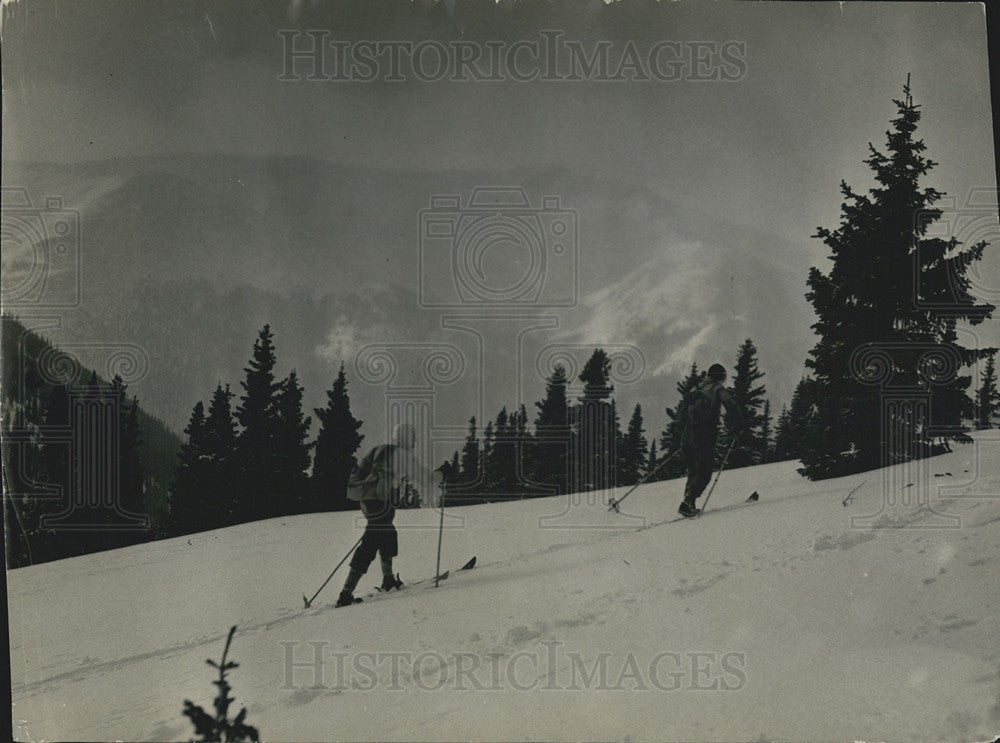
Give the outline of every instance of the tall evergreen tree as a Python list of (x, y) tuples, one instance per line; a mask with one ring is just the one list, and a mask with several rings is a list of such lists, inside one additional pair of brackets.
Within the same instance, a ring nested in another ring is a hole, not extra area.
[(329, 510), (345, 510), (357, 508), (358, 504), (347, 499), (347, 485), (351, 471), (358, 461), (355, 456), (365, 436), (358, 432), (363, 422), (353, 417), (351, 412), (344, 366), (342, 362), (338, 374), (331, 389), (327, 391), (327, 404), (324, 409), (313, 409), (321, 425), (316, 442), (311, 485), (312, 501), (308, 510), (314, 511)]
[[(70, 497), (72, 483), (78, 470), (76, 449), (56, 439), (43, 435), (39, 457), (41, 469), (40, 481), (51, 498), (40, 499), (27, 503), (25, 519), (36, 561), (66, 557), (70, 554), (62, 544), (57, 535), (51, 528), (42, 528), (42, 521), (47, 516), (54, 515)], [(74, 394), (68, 385), (60, 384), (52, 387), (46, 401), (44, 411), (44, 426), (47, 431), (65, 431), (71, 428), (71, 410)]]
[[(455, 450), (451, 459), (441, 463), (438, 468), (442, 475), (442, 483), (444, 496), (448, 505), (457, 505), (451, 498), (456, 494), (461, 475), (459, 451)], [(430, 505), (426, 499), (422, 498), (420, 505)], [(457, 502), (461, 503), (461, 497), (459, 497)]]
[[(933, 370), (918, 368), (925, 353), (936, 348), (965, 366), (988, 354), (991, 349), (971, 350), (958, 345), (954, 331), (958, 319), (977, 324), (992, 315), (993, 305), (975, 303), (967, 273), (973, 262), (981, 259), (986, 242), (964, 247), (955, 239), (927, 238), (928, 228), (942, 216), (932, 205), (943, 195), (932, 188), (921, 188), (920, 180), (936, 164), (922, 155), (926, 145), (913, 137), (921, 114), (906, 85), (903, 100), (893, 101), (899, 111), (888, 134), (885, 154), (869, 144), (870, 156), (864, 162), (873, 170), (876, 184), (866, 195), (854, 192), (844, 181), (840, 186), (845, 199), (838, 229), (819, 228), (816, 234), (831, 250), (832, 267), (828, 275), (814, 267), (810, 270), (807, 296), (819, 318), (813, 327), (820, 339), (806, 362), (817, 380), (817, 413), (803, 455), (803, 473), (813, 479), (873, 468), (934, 452), (934, 435), (952, 436), (959, 431), (958, 412), (932, 403), (932, 412), (947, 416), (944, 420), (921, 420), (887, 409), (883, 422), (880, 379), (895, 386), (928, 388), (936, 399), (964, 396), (972, 377), (936, 378)], [(894, 431), (882, 430), (883, 423)]]
[(461, 454), (461, 477), (460, 482), (464, 483), (468, 488), (473, 490), (481, 487), (480, 479), (481, 475), (480, 461), (481, 455), (479, 441), (477, 437), (477, 426), (476, 417), (472, 416), (469, 421), (469, 432), (464, 442)]
[(646, 468), (647, 459), (647, 441), (644, 435), (642, 414), (640, 404), (636, 404), (622, 443), (622, 455), (619, 466), (618, 475), (618, 485), (633, 485), (639, 482)]
[[(727, 462), (728, 468), (737, 468), (759, 463), (764, 446), (762, 439), (762, 430), (764, 423), (762, 408), (764, 404), (765, 386), (756, 384), (765, 374), (759, 371), (756, 355), (756, 348), (752, 340), (748, 338), (740, 345), (734, 370), (732, 388), (734, 398), (740, 408), (743, 420), (743, 428), (736, 443), (733, 447)], [(727, 412), (725, 417), (726, 431), (720, 438), (719, 453), (722, 457), (737, 433), (734, 429), (735, 422)]]
[(309, 484), (310, 454), (313, 444), (307, 441), (312, 418), (303, 414), (303, 389), (298, 383), (297, 373), (293, 368), (287, 378), (282, 381), (276, 401), (278, 417), (278, 435), (276, 439), (277, 466), (276, 479), (281, 485), (281, 497), (272, 499), (272, 516), (294, 513), (307, 512), (311, 501)]
[(976, 424), (977, 429), (985, 429), (993, 427), (993, 421), (1000, 411), (1000, 394), (997, 387), (997, 377), (995, 367), (995, 352), (988, 357), (981, 379), (981, 383), (976, 395), (977, 399)]
[(534, 423), (535, 439), (530, 449), (531, 453), (529, 470), (532, 481), (555, 489), (555, 494), (567, 493), (567, 478), (570, 449), (572, 444), (569, 423), (569, 411), (567, 399), (567, 389), (568, 381), (565, 367), (558, 363), (546, 383), (545, 399), (534, 403), (537, 411)]
[(654, 473), (657, 463), (658, 455), (656, 441), (655, 437), (649, 441), (649, 447), (646, 459), (646, 465), (643, 470), (642, 475), (643, 479), (647, 478)]
[(810, 377), (803, 377), (797, 385), (793, 395), (790, 407), (783, 409), (781, 416), (779, 416), (775, 440), (775, 460), (779, 461), (802, 458), (806, 443), (817, 416), (817, 383)]
[(480, 490), (480, 494), (484, 496), (491, 495), (496, 492), (497, 487), (494, 456), (494, 429), (492, 421), (488, 421), (483, 433), (483, 443), (481, 457), (479, 467), (482, 474)]
[[(140, 448), (143, 444), (141, 428), (138, 419), (138, 401), (134, 398), (130, 403), (126, 394), (126, 387), (120, 375), (115, 375), (111, 384), (110, 395), (118, 412), (118, 436), (119, 440), (118, 463), (118, 489), (121, 509), (131, 517), (142, 518), (147, 512), (147, 505), (144, 500), (144, 475), (140, 461)], [(116, 541), (122, 544), (130, 544), (145, 541), (146, 535), (137, 528), (123, 533), (121, 538)]]
[(199, 401), (195, 404), (188, 424), (184, 431), (187, 437), (181, 448), (173, 482), (170, 487), (170, 512), (168, 522), (168, 532), (172, 537), (199, 531), (204, 507), (202, 485), (205, 479), (205, 463), (207, 459), (205, 448), (205, 415), (203, 402)]
[(776, 422), (774, 444), (772, 455), (773, 461), (784, 461), (794, 457), (791, 453), (792, 447), (790, 428), (790, 420), (789, 411), (787, 405), (783, 405)]
[(238, 443), (235, 423), (231, 408), (231, 401), (234, 396), (227, 383), (224, 388), (220, 382), (213, 394), (204, 426), (202, 450), (206, 458), (201, 489), (204, 509), (205, 529), (224, 527), (241, 521), (241, 492), (235, 487), (238, 475)]
[(576, 459), (574, 466), (577, 476), (577, 488), (606, 489), (614, 485), (617, 466), (618, 423), (615, 409), (611, 401), (614, 389), (610, 381), (610, 361), (604, 349), (596, 348), (579, 375), (579, 380), (584, 383), (583, 393), (578, 399), (576, 417), (579, 427), (578, 440), (574, 450)]
[(758, 461), (762, 463), (772, 462), (773, 450), (772, 418), (771, 414), (770, 399), (764, 401), (764, 404), (759, 441), (760, 447), (758, 454)]
[(489, 473), (493, 493), (507, 497), (511, 496), (514, 492), (514, 483), (516, 463), (516, 454), (514, 438), (514, 427), (512, 417), (504, 406), (498, 414), (494, 424), (494, 442)]
[(515, 492), (523, 497), (527, 494), (527, 485), (530, 462), (529, 453), (531, 449), (531, 436), (528, 430), (528, 416), (526, 407), (522, 402), (513, 416), (513, 433), (515, 449), (513, 481)]
[(280, 470), (276, 445), (281, 435), (277, 399), (282, 383), (275, 381), (274, 371), (276, 356), (269, 325), (265, 324), (254, 343), (252, 356), (245, 370), (246, 378), (241, 384), (244, 391), (235, 413), (238, 422), (242, 429), (238, 441), (239, 480), (237, 485), (243, 502), (242, 522), (272, 517), (279, 510), (272, 502), (287, 485), (275, 476)]

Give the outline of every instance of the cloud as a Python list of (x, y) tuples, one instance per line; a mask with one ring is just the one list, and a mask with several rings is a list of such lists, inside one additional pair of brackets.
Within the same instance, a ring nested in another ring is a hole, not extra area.
[(585, 320), (566, 332), (576, 341), (595, 344), (630, 344), (639, 347), (651, 364), (651, 371), (654, 376), (673, 371), (678, 365), (687, 366), (694, 355), (707, 344), (720, 322), (717, 309), (720, 289), (712, 277), (718, 259), (699, 242), (678, 242), (672, 244), (655, 257), (643, 263), (620, 280), (584, 297), (581, 307)]
[(714, 362), (733, 365), (740, 342), (752, 337), (758, 349), (760, 364), (779, 399), (785, 399), (801, 374), (802, 362), (809, 343), (809, 319), (797, 290), (801, 283), (798, 264), (780, 251), (767, 249), (748, 238), (737, 236), (731, 239), (680, 240), (664, 237), (656, 254), (620, 279), (585, 295), (575, 316), (564, 317), (563, 339), (592, 346), (630, 344), (639, 348), (648, 365), (638, 393), (683, 378), (695, 361), (702, 370)]
[(321, 358), (336, 364), (345, 363), (353, 358), (362, 345), (358, 333), (357, 327), (350, 322), (345, 315), (340, 315), (327, 334), (326, 341), (315, 348), (316, 354)]

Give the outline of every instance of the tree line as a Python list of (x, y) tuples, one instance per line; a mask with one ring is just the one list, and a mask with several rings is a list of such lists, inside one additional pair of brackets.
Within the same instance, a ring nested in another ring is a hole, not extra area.
[[(679, 456), (667, 457), (679, 451), (682, 429), (675, 406), (666, 408), (668, 424), (658, 438), (647, 438), (641, 402), (635, 405), (626, 424), (619, 415), (610, 376), (610, 360), (604, 348), (596, 348), (577, 377), (583, 388), (573, 400), (570, 391), (571, 383), (564, 365), (558, 363), (546, 381), (545, 398), (534, 403), (535, 416), (529, 429), (527, 408), (522, 404), (511, 412), (505, 407), (480, 430), (477, 418), (471, 417), (464, 447), (441, 466), (446, 478), (448, 503), (456, 504), (541, 496), (632, 485), (647, 480), (672, 478), (684, 474), (684, 459)], [(758, 368), (756, 347), (749, 338), (738, 349), (732, 387), (744, 413), (742, 432), (729, 460), (737, 467), (773, 461), (778, 454), (776, 443), (789, 437), (783, 429), (775, 437), (765, 386), (757, 383), (765, 376)], [(689, 374), (676, 385), (678, 403), (704, 376), (693, 363)], [(723, 449), (728, 449), (736, 430), (736, 421), (723, 419)], [(790, 416), (785, 414), (784, 427), (790, 426)]]
[(182, 534), (279, 516), (350, 508), (346, 495), (348, 477), (356, 462), (355, 454), (365, 436), (357, 432), (363, 423), (352, 415), (343, 363), (327, 395), (327, 406), (313, 410), (321, 426), (316, 441), (308, 441), (312, 418), (303, 411), (303, 391), (294, 368), (283, 380), (275, 377), (276, 351), (270, 325), (265, 325), (256, 338), (238, 398), (229, 385), (217, 384), (206, 412), (203, 402), (196, 402), (185, 430), (187, 438), (181, 449), (171, 490), (170, 534)]
[[(346, 498), (347, 482), (365, 436), (359, 433), (362, 422), (352, 414), (343, 363), (327, 396), (327, 406), (313, 410), (320, 425), (315, 441), (308, 440), (312, 419), (303, 412), (303, 391), (294, 369), (283, 380), (275, 377), (276, 352), (271, 328), (266, 324), (255, 341), (238, 397), (228, 385), (218, 384), (207, 407), (199, 400), (191, 412), (171, 489), (169, 534), (180, 534), (279, 516), (358, 507)], [(464, 445), (439, 466), (446, 478), (449, 505), (540, 496), (634, 484), (649, 476), (658, 462), (656, 440), (647, 440), (641, 404), (637, 404), (623, 428), (610, 379), (611, 362), (604, 348), (596, 348), (580, 373), (581, 393), (571, 400), (566, 367), (558, 364), (546, 381), (544, 398), (534, 403), (533, 419), (524, 403), (503, 408), (481, 428), (473, 415)], [(774, 460), (777, 451), (772, 426), (753, 341), (748, 339), (738, 348), (733, 388), (745, 414), (744, 431), (731, 456), (735, 467)], [(669, 424), (659, 439), (661, 451), (677, 449), (681, 439), (674, 408), (668, 408)], [(677, 384), (678, 400), (702, 377), (695, 364), (687, 378)], [(662, 478), (683, 473), (683, 460), (677, 457), (657, 475)], [(421, 494), (411, 489), (401, 494), (401, 507), (420, 506)], [(723, 436), (732, 436), (730, 421)]]

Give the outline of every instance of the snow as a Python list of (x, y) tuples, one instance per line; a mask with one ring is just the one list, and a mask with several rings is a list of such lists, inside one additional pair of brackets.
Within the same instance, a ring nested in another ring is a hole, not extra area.
[[(986, 741), (1000, 733), (1000, 438), (995, 431), (976, 434), (975, 442), (923, 463), (813, 483), (799, 476), (792, 461), (725, 472), (712, 497), (705, 517), (675, 523), (682, 479), (638, 487), (616, 514), (606, 509), (607, 499), (626, 490), (451, 509), (446, 520), (442, 564), (452, 575), (437, 588), (422, 580), (434, 575), (438, 513), (432, 510), (398, 512), (403, 592), (334, 610), (344, 572), (337, 574), (308, 610), (302, 606), (361, 533), (354, 513), (319, 514), (270, 520), (16, 570), (8, 573), (13, 733), (18, 740), (189, 740), (194, 729), (181, 713), (184, 698), (209, 708), (215, 691), (206, 658), (219, 659), (229, 626), (238, 625), (229, 657), (240, 664), (230, 675), (236, 712), (242, 704), (265, 740), (789, 740)], [(358, 592), (367, 594), (380, 579), (376, 561)], [(473, 571), (456, 571), (473, 554), (479, 562)], [(759, 503), (740, 505), (754, 489), (762, 494)], [(860, 484), (847, 507), (841, 501)]]

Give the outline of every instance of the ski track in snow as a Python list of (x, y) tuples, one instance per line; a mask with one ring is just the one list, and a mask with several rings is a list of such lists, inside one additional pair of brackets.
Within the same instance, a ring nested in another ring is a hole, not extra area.
[[(209, 707), (215, 675), (204, 659), (219, 658), (229, 625), (239, 625), (229, 656), (241, 665), (231, 673), (232, 694), (267, 740), (379, 739), (383, 740), (526, 739), (633, 740), (989, 740), (1000, 730), (1000, 588), (1000, 457), (985, 457), (998, 446), (986, 431), (972, 444), (928, 461), (937, 478), (925, 484), (930, 496), (890, 507), (880, 493), (889, 470), (812, 483), (796, 475), (793, 461), (724, 472), (704, 517), (676, 522), (683, 480), (646, 484), (630, 495), (619, 514), (607, 511), (609, 492), (453, 509), (441, 564), (451, 575), (433, 588), (437, 517), (434, 511), (399, 511), (400, 569), (406, 588), (340, 610), (332, 607), (344, 575), (337, 574), (307, 610), (299, 597), (313, 592), (356, 538), (352, 513), (280, 518), (8, 572), (14, 732), (18, 740), (188, 740), (193, 730), (181, 713), (184, 698)], [(699, 688), (693, 666), (679, 689), (650, 689), (651, 659), (663, 653), (709, 658), (714, 680), (736, 684), (729, 690)], [(364, 654), (390, 652), (425, 658), (420, 668), (376, 666), (347, 685), (331, 683), (336, 653), (354, 661)], [(502, 688), (482, 688), (490, 663), (509, 664)], [(604, 656), (611, 671), (605, 685), (584, 679)], [(719, 673), (718, 658), (733, 652), (738, 673)], [(360, 596), (378, 582), (377, 562), (361, 582)], [(956, 515), (961, 528), (927, 528)], [(473, 553), (479, 557), (474, 571), (457, 570)], [(316, 646), (323, 652), (318, 667), (307, 662)], [(859, 517), (875, 528), (852, 528), (850, 517)], [(742, 503), (753, 489), (762, 493), (758, 503)], [(864, 481), (846, 508), (841, 500)]]

